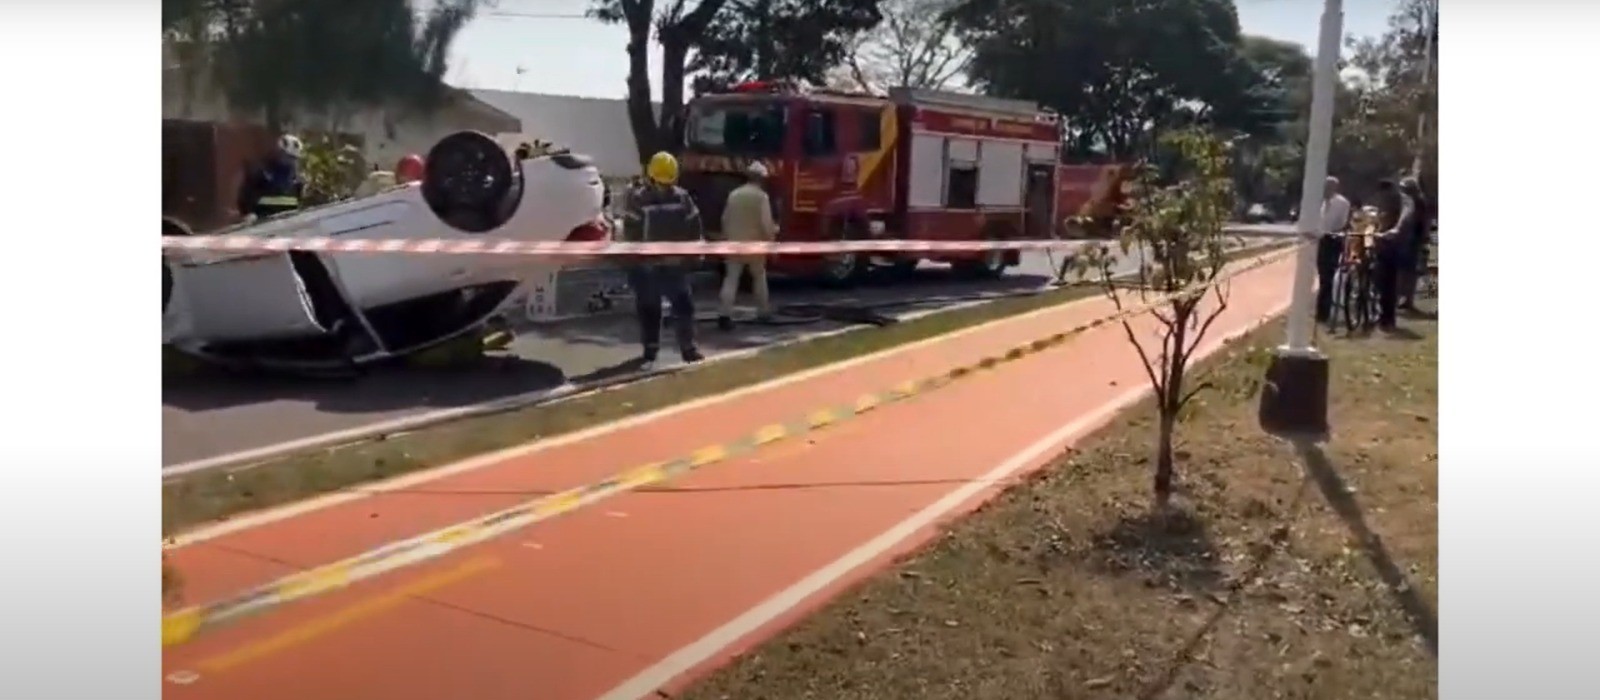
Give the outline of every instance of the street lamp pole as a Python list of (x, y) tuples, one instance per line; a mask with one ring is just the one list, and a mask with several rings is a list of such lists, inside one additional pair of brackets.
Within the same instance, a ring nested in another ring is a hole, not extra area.
[(1322, 234), (1321, 208), (1330, 152), (1342, 30), (1342, 0), (1325, 0), (1319, 33), (1318, 51), (1313, 73), (1313, 86), (1302, 193), (1296, 227), (1303, 241), (1297, 253), (1290, 308), (1288, 312), (1286, 343), (1276, 349), (1263, 389), (1259, 416), (1263, 429), (1276, 434), (1323, 437), (1329, 432), (1327, 411), (1329, 374), (1328, 358), (1313, 345), (1313, 325), (1317, 246), (1309, 243)]

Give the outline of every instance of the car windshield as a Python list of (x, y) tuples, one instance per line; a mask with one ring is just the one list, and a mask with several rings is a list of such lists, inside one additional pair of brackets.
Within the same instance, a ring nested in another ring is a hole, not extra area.
[(786, 128), (786, 116), (784, 105), (779, 102), (756, 102), (752, 103), (701, 103), (691, 109), (685, 134), (689, 150), (712, 153), (755, 155), (772, 155), (781, 152)]

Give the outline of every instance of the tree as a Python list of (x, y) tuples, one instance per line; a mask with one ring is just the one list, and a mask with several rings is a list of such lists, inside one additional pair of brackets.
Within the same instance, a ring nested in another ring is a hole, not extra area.
[(825, 84), (827, 72), (845, 60), (858, 35), (877, 26), (883, 18), (879, 8), (880, 0), (729, 0), (729, 6), (715, 17), (700, 42), (689, 66), (697, 92), (709, 91), (748, 80), (783, 80), (814, 85)]
[[(627, 106), (630, 123), (641, 162), (654, 152), (668, 148), (674, 140), (670, 138), (684, 105), (684, 90), (690, 52), (717, 13), (727, 4), (727, 0), (664, 0), (658, 8), (657, 0), (597, 0), (587, 14), (605, 23), (624, 24), (628, 31), (629, 68), (627, 78)], [(653, 36), (661, 44), (663, 56), (661, 98), (659, 117), (651, 108), (652, 89), (648, 51)]]
[(1191, 385), (1188, 364), (1209, 330), (1228, 305), (1228, 287), (1224, 275), (1227, 236), (1223, 228), (1230, 218), (1234, 195), (1229, 174), (1228, 144), (1205, 131), (1192, 128), (1166, 132), (1159, 141), (1159, 152), (1139, 165), (1121, 216), (1117, 245), (1124, 255), (1136, 255), (1140, 263), (1132, 293), (1113, 277), (1114, 258), (1105, 244), (1087, 249), (1077, 263), (1080, 271), (1092, 274), (1119, 311), (1134, 305), (1150, 305), (1158, 328), (1153, 339), (1134, 328), (1139, 318), (1124, 318), (1121, 326), (1140, 357), (1156, 399), (1158, 421), (1153, 488), (1156, 507), (1163, 511), (1170, 504), (1174, 475), (1174, 439), (1178, 420), (1187, 403), (1208, 386), (1204, 381)]
[(1303, 163), (1311, 94), (1313, 60), (1299, 44), (1258, 36), (1244, 35), (1240, 47), (1240, 55), (1259, 78), (1259, 88), (1264, 91), (1261, 118), (1263, 128), (1236, 143), (1232, 160), (1235, 186), (1241, 205), (1260, 203), (1281, 216), (1297, 203), (1300, 184), (1299, 177)]
[(1202, 122), (1227, 128), (1250, 129), (1259, 109), (1248, 101), (1257, 82), (1238, 53), (1239, 25), (1231, 0), (964, 0), (949, 13), (961, 35), (973, 45), (972, 82), (991, 94), (1037, 101), (1061, 113), (1067, 126), (1069, 151), (1081, 154), (1101, 149), (1115, 158), (1135, 158), (1154, 144), (1153, 135), (1160, 129)]
[(189, 88), (207, 87), (220, 94), (233, 111), (260, 114), (272, 128), (282, 128), (294, 113), (322, 115), (334, 126), (351, 112), (363, 108), (426, 110), (434, 108), (449, 90), (443, 83), (450, 47), (460, 31), (489, 0), (434, 0), (424, 13), (410, 0), (347, 0), (338, 3), (315, 0), (163, 0), (163, 40), (180, 65), (176, 75)]
[[(700, 71), (702, 89), (755, 76), (820, 83), (827, 68), (842, 56), (846, 40), (853, 32), (873, 26), (878, 20), (875, 0), (622, 0), (595, 0), (588, 14), (602, 22), (626, 25), (629, 34), (628, 51), (627, 103), (630, 123), (641, 160), (660, 150), (675, 151), (689, 75)], [(652, 38), (662, 46), (660, 114), (651, 109), (652, 86), (648, 49)]]
[(859, 33), (847, 48), (842, 65), (835, 69), (832, 82), (852, 89), (875, 94), (884, 94), (889, 87), (900, 86), (927, 89), (946, 89), (969, 70), (973, 51), (957, 34), (955, 23), (949, 12), (958, 5), (958, 0), (885, 0), (880, 7), (884, 21), (870, 31)]
[(1431, 198), (1436, 196), (1436, 184), (1429, 175), (1437, 169), (1437, 97), (1432, 78), (1438, 42), (1437, 0), (1403, 0), (1389, 20), (1389, 30), (1381, 36), (1350, 40), (1348, 64), (1354, 75), (1346, 84), (1349, 110), (1342, 104), (1329, 166), (1337, 173), (1368, 189), (1380, 178), (1391, 178), (1404, 171), (1416, 170)]

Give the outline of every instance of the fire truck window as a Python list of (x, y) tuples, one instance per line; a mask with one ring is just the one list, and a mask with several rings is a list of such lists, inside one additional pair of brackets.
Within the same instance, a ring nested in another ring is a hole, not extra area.
[(976, 200), (978, 184), (978, 170), (975, 165), (951, 163), (949, 167), (947, 182), (946, 199), (946, 207), (952, 209), (976, 209)]
[(692, 149), (706, 152), (760, 155), (773, 154), (781, 151), (785, 127), (785, 112), (780, 104), (730, 105), (703, 104), (692, 108), (685, 129), (685, 142)]
[(834, 116), (832, 112), (824, 110), (812, 110), (807, 113), (804, 143), (805, 155), (828, 155), (836, 152), (836, 128)]
[(860, 127), (859, 150), (866, 151), (872, 151), (881, 147), (881, 116), (876, 112), (860, 113)]

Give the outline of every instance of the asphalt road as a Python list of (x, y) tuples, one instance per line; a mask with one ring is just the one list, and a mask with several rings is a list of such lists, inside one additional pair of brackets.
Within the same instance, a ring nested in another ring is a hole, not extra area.
[[(626, 380), (639, 350), (635, 325), (628, 314), (607, 314), (522, 328), (505, 361), (486, 368), (445, 370), (383, 369), (355, 379), (319, 380), (278, 377), (179, 378), (167, 380), (163, 393), (163, 468), (170, 469), (288, 442), (554, 389), (563, 385)], [(797, 283), (774, 282), (774, 303), (864, 305), (897, 317), (956, 306), (981, 297), (1023, 293), (1047, 286), (1053, 279), (1051, 258), (1044, 253), (1025, 253), (1021, 264), (996, 281), (976, 281), (956, 279), (944, 266), (925, 265), (912, 281), (891, 285), (869, 285), (847, 292), (822, 290)], [(700, 345), (709, 357), (799, 339), (846, 327), (845, 323), (822, 320), (809, 323), (779, 326), (742, 325), (732, 332), (720, 332), (709, 324), (701, 325)], [(698, 294), (703, 312), (715, 308), (711, 293)], [(663, 352), (663, 365), (677, 361), (673, 353)]]

